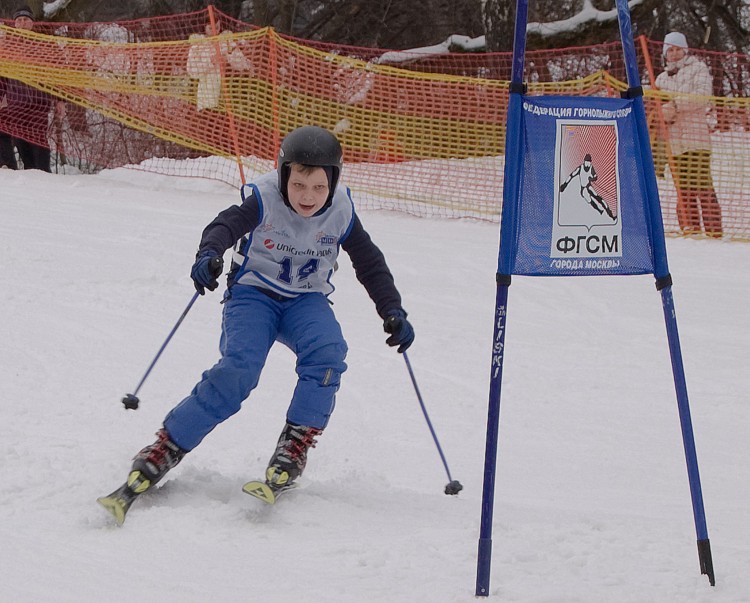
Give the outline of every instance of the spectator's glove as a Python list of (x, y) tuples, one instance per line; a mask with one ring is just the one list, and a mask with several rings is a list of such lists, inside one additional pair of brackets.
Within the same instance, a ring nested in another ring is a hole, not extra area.
[(399, 308), (389, 311), (384, 323), (384, 331), (390, 335), (385, 342), (390, 346), (399, 346), (397, 351), (402, 354), (410, 347), (414, 340), (415, 334), (412, 326), (406, 318), (406, 314), (404, 310)]
[(204, 251), (199, 254), (191, 270), (191, 277), (194, 283), (195, 288), (201, 295), (205, 295), (205, 289), (212, 291), (216, 289), (219, 284), (217, 279), (223, 273), (223, 258), (219, 256), (213, 251)]
[(676, 118), (676, 105), (672, 102), (667, 102), (662, 105), (662, 116), (666, 124), (670, 125), (673, 124)]

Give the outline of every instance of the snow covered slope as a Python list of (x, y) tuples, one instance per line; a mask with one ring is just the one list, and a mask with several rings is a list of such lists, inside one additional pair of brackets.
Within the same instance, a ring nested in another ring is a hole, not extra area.
[[(140, 392), (141, 409), (125, 412), (119, 398), (132, 391), (194, 292), (188, 275), (201, 230), (218, 211), (239, 199), (233, 190), (211, 182), (160, 177), (120, 169), (95, 176), (64, 176), (0, 170), (0, 394), (0, 600), (17, 603), (106, 601), (439, 602), (474, 602), (498, 226), (471, 221), (425, 220), (388, 212), (362, 212), (363, 222), (388, 258), (418, 336), (409, 356), (452, 473), (466, 488), (457, 498), (441, 493), (447, 480), (401, 357), (385, 345), (382, 325), (344, 255), (335, 281), (334, 306), (351, 348), (332, 423), (310, 456), (304, 487), (270, 509), (241, 492), (242, 482), (261, 475), (281, 428), (295, 379), (291, 352), (274, 348), (259, 386), (239, 414), (217, 428), (155, 491), (138, 500), (120, 529), (94, 501), (124, 481), (133, 454), (150, 442), (165, 413), (189, 392), (202, 371), (217, 359), (221, 305), (218, 291), (199, 299)], [(490, 600), (553, 602), (737, 602), (750, 600), (750, 448), (749, 349), (750, 245), (697, 240), (667, 241), (717, 581), (715, 589), (699, 571), (689, 493), (661, 305), (651, 277), (514, 279), (510, 294), (501, 423)]]

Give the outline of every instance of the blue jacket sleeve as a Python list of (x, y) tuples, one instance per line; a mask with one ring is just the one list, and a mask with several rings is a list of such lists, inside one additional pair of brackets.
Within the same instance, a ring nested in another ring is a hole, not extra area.
[(257, 200), (254, 194), (249, 194), (243, 201), (241, 205), (232, 206), (222, 211), (203, 231), (198, 251), (198, 255), (206, 251), (212, 251), (221, 256), (243, 236), (257, 227), (259, 220), (259, 209)]
[(352, 228), (348, 236), (342, 243), (342, 247), (350, 257), (357, 278), (365, 288), (368, 294), (375, 304), (377, 313), (385, 320), (390, 310), (403, 309), (401, 305), (401, 297), (395, 285), (393, 277), (386, 263), (383, 253), (373, 242), (355, 214)]

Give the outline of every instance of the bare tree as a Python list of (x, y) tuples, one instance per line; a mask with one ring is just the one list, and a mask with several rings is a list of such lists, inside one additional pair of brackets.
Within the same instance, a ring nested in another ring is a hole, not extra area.
[(373, 2), (369, 0), (332, 0), (324, 2), (317, 0), (256, 0), (253, 4), (252, 21), (259, 25), (271, 25), (280, 32), (307, 39), (360, 46), (401, 49), (433, 44), (455, 33), (477, 36), (484, 32), (481, 21), (480, 0), (388, 0), (384, 2)]
[[(56, 21), (111, 21), (196, 11), (211, 4), (224, 13), (260, 26), (270, 25), (283, 33), (314, 40), (359, 46), (401, 49), (435, 45), (454, 33), (474, 37), (485, 34), (487, 51), (507, 51), (512, 50), (516, 0), (314, 0), (130, 0), (124, 3), (107, 0), (71, 0), (53, 3), (42, 0), (0, 0), (0, 15), (9, 18), (20, 4), (27, 3), (39, 18), (43, 17), (46, 6), (47, 18)], [(683, 31), (693, 47), (747, 53), (750, 49), (750, 0), (630, 0), (634, 34), (660, 40), (670, 30)], [(616, 18), (582, 20), (574, 27), (551, 28), (551, 32), (530, 31), (527, 37), (527, 48), (560, 48), (610, 42), (620, 38)], [(541, 24), (556, 24), (576, 16), (592, 15), (592, 10), (611, 11), (615, 6), (615, 0), (529, 0), (529, 22)]]
[[(685, 33), (693, 47), (745, 53), (750, 47), (750, 2), (745, 0), (631, 0), (631, 17), (634, 35), (643, 35), (660, 41), (668, 31), (677, 30)], [(526, 39), (528, 49), (547, 48), (561, 48), (610, 42), (619, 39), (619, 28), (614, 10), (615, 0), (561, 0), (557, 2), (532, 2), (529, 7), (529, 21), (539, 26), (531, 28)], [(485, 0), (483, 16), (488, 50), (511, 50), (515, 13), (515, 0)]]
[(510, 0), (485, 0), (483, 10), (483, 21), (485, 29), (486, 41), (486, 49), (491, 52), (506, 51), (512, 50), (514, 38), (514, 26), (516, 10), (516, 3)]

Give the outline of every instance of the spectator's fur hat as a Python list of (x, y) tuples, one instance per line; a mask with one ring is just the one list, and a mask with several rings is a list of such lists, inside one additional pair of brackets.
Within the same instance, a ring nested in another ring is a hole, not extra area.
[(34, 20), (34, 16), (32, 10), (26, 5), (19, 8), (14, 12), (13, 17), (14, 20), (21, 17), (27, 17)]
[(688, 44), (685, 35), (679, 32), (670, 32), (665, 36), (664, 40), (663, 51), (663, 55), (666, 56), (667, 49), (671, 46), (678, 47), (687, 50), (688, 48)]

